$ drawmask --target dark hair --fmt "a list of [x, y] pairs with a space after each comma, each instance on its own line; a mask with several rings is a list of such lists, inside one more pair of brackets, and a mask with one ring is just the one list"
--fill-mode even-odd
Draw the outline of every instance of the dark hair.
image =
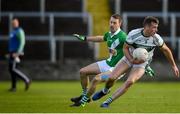
[[147, 18], [146, 16], [143, 22], [143, 26], [148, 25], [149, 25], [153, 22], [154, 23], [159, 24], [159, 20], [155, 17], [151, 16], [147, 16]]
[[112, 17], [119, 20], [120, 23], [122, 20], [121, 16], [118, 14], [114, 14], [110, 17]]

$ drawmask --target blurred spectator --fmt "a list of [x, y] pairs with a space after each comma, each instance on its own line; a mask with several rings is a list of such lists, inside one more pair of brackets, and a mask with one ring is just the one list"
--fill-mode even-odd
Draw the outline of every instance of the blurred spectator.
[[8, 56], [9, 66], [9, 71], [11, 76], [12, 84], [11, 88], [8, 90], [14, 92], [16, 91], [16, 84], [17, 80], [16, 78], [18, 77], [24, 81], [25, 83], [25, 90], [28, 90], [30, 85], [30, 81], [31, 82], [29, 78], [17, 68], [19, 63], [21, 62], [20, 57], [21, 56], [25, 55], [24, 54], [23, 52], [25, 44], [25, 34], [22, 28], [20, 27], [19, 26], [19, 20], [16, 18], [15, 17], [12, 21], [12, 25], [13, 29], [10, 34], [9, 41], [9, 52]]

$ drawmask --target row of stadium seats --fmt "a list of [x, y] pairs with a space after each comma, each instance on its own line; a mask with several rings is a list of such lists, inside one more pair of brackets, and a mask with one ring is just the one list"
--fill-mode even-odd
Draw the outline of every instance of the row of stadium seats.
[[[31, 11], [35, 12], [40, 11], [40, 1], [42, 0], [1, 0], [2, 7], [1, 10], [3, 12], [31, 12]], [[45, 0], [45, 11], [48, 12], [82, 12], [82, 0]]]
[[[82, 18], [77, 18], [59, 17], [55, 17], [54, 20], [54, 34], [57, 35], [70, 35], [74, 33], [75, 32], [81, 34], [87, 34], [87, 22], [84, 22]], [[15, 13], [18, 12], [40, 12], [40, 6], [41, 0], [1, 0], [1, 11], [2, 13], [7, 12]], [[18, 17], [20, 20], [21, 25], [24, 29], [27, 35], [48, 35], [49, 33], [49, 19], [47, 16], [44, 23], [41, 22], [41, 16], [37, 17]], [[65, 0], [61, 1], [57, 0], [44, 0], [45, 2], [45, 13], [48, 12], [82, 12], [82, 0]], [[0, 34], [3, 35], [7, 35], [9, 31], [9, 17], [7, 16], [3, 16], [1, 17], [0, 30]]]
[[[142, 0], [135, 0], [137, 1], [131, 0], [121, 0], [121, 5], [120, 5], [122, 14], [123, 13], [126, 12], [134, 12], [138, 13], [145, 12], [162, 12], [162, 1], [164, 0], [150, 0], [146, 1]], [[164, 24], [163, 18], [159, 17], [158, 17], [160, 21], [159, 30], [160, 33], [164, 36], [170, 36], [170, 31], [171, 27], [170, 22], [171, 22], [169, 17], [166, 24], [165, 22]], [[143, 18], [139, 17], [138, 18], [138, 14], [137, 17], [128, 17], [128, 31], [134, 29], [134, 25], [136, 25], [136, 27], [141, 27], [142, 25]], [[168, 0], [168, 12], [180, 12], [180, 8], [178, 4], [180, 4], [180, 1], [178, 0]], [[179, 29], [180, 23], [180, 17], [177, 17], [176, 20], [176, 36], [180, 36], [180, 27]], [[114, 14], [115, 10], [115, 0], [109, 0], [111, 12], [112, 11]]]
[[[167, 23], [164, 23], [163, 18], [159, 18], [158, 16], [158, 18], [160, 22], [159, 26], [158, 31], [162, 36], [170, 36], [170, 29], [171, 31], [170, 22], [171, 22], [169, 18], [168, 19]], [[138, 17], [132, 17], [128, 18], [128, 30], [130, 30], [134, 29], [138, 27], [142, 27], [142, 23], [144, 18]], [[180, 18], [177, 18], [176, 21], [176, 36], [180, 36], [180, 27], [179, 29], [180, 23]], [[134, 26], [135, 25], [137, 26]]]
[[[121, 0], [121, 11], [124, 12], [161, 12], [162, 10], [162, 5], [163, 0], [134, 0], [136, 1], [132, 0]], [[168, 11], [171, 12], [180, 12], [180, 6], [179, 8], [180, 1], [178, 0], [168, 0]], [[109, 0], [110, 6], [111, 11], [114, 13], [115, 9], [114, 10], [115, 6], [115, 0]]]
[[[75, 32], [81, 34], [87, 34], [87, 23], [83, 22], [83, 18], [55, 18], [54, 34], [57, 35], [71, 35]], [[27, 35], [48, 35], [49, 33], [49, 18], [46, 18], [44, 23], [41, 22], [40, 18], [36, 17], [22, 17], [18, 19], [20, 19], [21, 25], [24, 29]], [[168, 18], [168, 23], [166, 24], [163, 23], [163, 19], [161, 18], [159, 18], [160, 22], [159, 28], [159, 32], [164, 36], [170, 36], [170, 21]], [[130, 17], [132, 18], [128, 18], [128, 29], [130, 30], [134, 29], [134, 25], [136, 24], [136, 27], [141, 27], [142, 25], [143, 18], [137, 18]], [[9, 22], [8, 17], [2, 17], [1, 20], [2, 23], [0, 23], [0, 34], [3, 35], [7, 35], [8, 33], [9, 27], [8, 29]], [[176, 21], [177, 21], [176, 24], [177, 31], [175, 32], [177, 33], [176, 36], [180, 36], [180, 27], [179, 29], [180, 23], [180, 18], [177, 18]]]
[[[55, 17], [54, 22], [54, 35], [71, 35], [75, 32], [81, 34], [87, 34], [87, 23], [83, 22], [83, 18], [65, 18]], [[39, 17], [17, 17], [20, 21], [21, 26], [23, 27], [26, 33], [26, 35], [48, 35], [49, 33], [49, 18], [45, 18], [45, 22], [43, 24], [41, 21]], [[7, 35], [9, 30], [9, 21], [8, 17], [5, 17], [5, 16], [1, 18], [0, 29], [0, 34], [3, 35]]]
[[[142, 23], [145, 16], [148, 16], [148, 13], [151, 13], [151, 15], [158, 13], [159, 17], [158, 18], [160, 22], [158, 30], [158, 32], [164, 39], [164, 37], [168, 38], [169, 42], [166, 42], [173, 52], [175, 58], [177, 58], [179, 55], [180, 49], [178, 46], [180, 45], [177, 41], [175, 42], [175, 46], [172, 45], [173, 40], [172, 39], [171, 41], [172, 37], [176, 40], [180, 37], [180, 27], [179, 29], [180, 23], [180, 15], [179, 17], [180, 7], [179, 8], [180, 1], [178, 0], [136, 0], [122, 0], [118, 2], [116, 1], [118, 0], [109, 0], [110, 8], [112, 13], [114, 13], [118, 10], [114, 8], [120, 5], [120, 12], [122, 15], [123, 17], [123, 14], [127, 14], [125, 16], [127, 16], [127, 20], [126, 20], [128, 24], [127, 25], [125, 28], [127, 31], [128, 32], [133, 29], [140, 27], [142, 27]], [[164, 11], [168, 10], [167, 11], [165, 15], [163, 15], [163, 3], [165, 3], [165, 5], [167, 1], [167, 9]], [[156, 51], [155, 53], [155, 57], [157, 57], [161, 60], [162, 57], [163, 59], [162, 55], [159, 55], [159, 51]], [[175, 16], [175, 20], [173, 21], [172, 21], [173, 19], [171, 18], [172, 14]], [[173, 29], [172, 24], [173, 22], [174, 24], [176, 29]], [[134, 16], [129, 16], [128, 14], [131, 14], [134, 13]], [[139, 15], [143, 13], [144, 17]], [[166, 17], [168, 18], [163, 18], [167, 15], [170, 15]], [[173, 33], [172, 30], [175, 30]], [[116, 4], [119, 3], [119, 5]]]

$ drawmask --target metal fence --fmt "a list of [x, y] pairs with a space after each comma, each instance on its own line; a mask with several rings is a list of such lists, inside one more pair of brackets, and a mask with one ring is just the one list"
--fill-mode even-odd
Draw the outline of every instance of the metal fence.
[[[50, 45], [49, 44], [50, 52], [50, 61], [52, 62], [56, 62], [56, 41], [62, 41], [60, 42], [71, 41], [79, 41], [69, 36], [59, 36], [54, 34], [54, 26], [55, 24], [54, 19], [55, 17], [70, 18], [81, 18], [86, 19], [87, 23], [87, 35], [92, 35], [93, 21], [91, 15], [87, 13], [67, 12], [65, 13], [61, 12], [61, 13], [52, 12], [54, 13], [44, 13], [43, 16], [49, 18], [49, 31], [48, 35], [34, 35], [26, 36], [27, 38], [27, 40], [42, 41], [48, 41]], [[23, 17], [40, 17], [42, 16], [40, 12], [25, 12], [27, 13], [21, 12], [13, 12], [15, 13], [9, 12], [3, 12], [5, 13], [0, 13], [0, 15], [1, 17], [6, 16], [8, 16], [9, 20], [9, 33], [12, 29], [11, 22], [14, 16]], [[0, 40], [6, 40], [8, 39], [7, 37], [9, 36], [2, 36], [1, 35]], [[63, 47], [61, 47], [61, 52], [63, 52]], [[63, 55], [61, 55], [62, 60], [63, 59]]]

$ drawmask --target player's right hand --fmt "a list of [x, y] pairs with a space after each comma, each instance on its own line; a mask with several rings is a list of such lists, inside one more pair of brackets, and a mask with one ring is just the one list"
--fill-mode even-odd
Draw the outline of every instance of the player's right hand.
[[132, 63], [135, 64], [141, 64], [145, 62], [144, 60], [133, 59]]
[[176, 76], [179, 77], [179, 70], [177, 66], [176, 65], [172, 67]]
[[73, 36], [82, 41], [85, 41], [86, 40], [86, 36], [78, 35], [80, 34], [73, 34]]
[[14, 58], [19, 57], [19, 54], [17, 53], [13, 53], [12, 56]]

